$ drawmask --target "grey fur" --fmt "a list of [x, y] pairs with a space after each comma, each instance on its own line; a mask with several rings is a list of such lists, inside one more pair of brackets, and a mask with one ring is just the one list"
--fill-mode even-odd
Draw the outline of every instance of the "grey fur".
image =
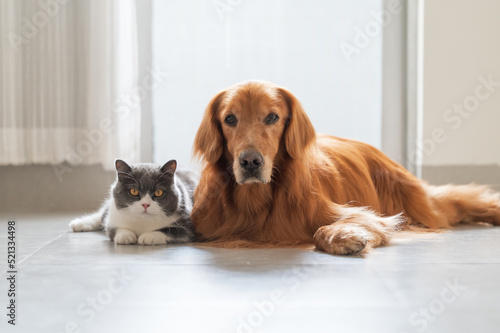
[[[174, 159], [162, 166], [148, 163], [129, 165], [120, 159], [115, 162], [117, 171], [117, 177], [111, 188], [111, 194], [117, 209], [124, 209], [135, 202], [141, 200], [147, 193], [161, 207], [166, 216], [179, 216], [178, 220], [172, 225], [158, 230], [174, 239], [168, 243], [180, 243], [194, 241], [194, 233], [192, 223], [190, 217], [193, 201], [194, 192], [199, 179], [197, 174], [187, 170], [176, 170], [176, 163]], [[108, 200], [101, 209], [102, 215], [102, 226], [106, 231], [109, 238], [114, 241], [116, 232], [116, 228], [107, 228], [111, 200]], [[139, 190], [139, 194], [137, 197], [131, 196], [129, 192], [131, 188], [135, 188]], [[164, 194], [158, 198], [154, 196], [154, 192], [159, 189], [163, 190]]]
[[[106, 230], [106, 234], [107, 234], [111, 241], [115, 241], [114, 240], [116, 233], [116, 228], [107, 228]], [[106, 226], [103, 226], [103, 230], [105, 227]]]

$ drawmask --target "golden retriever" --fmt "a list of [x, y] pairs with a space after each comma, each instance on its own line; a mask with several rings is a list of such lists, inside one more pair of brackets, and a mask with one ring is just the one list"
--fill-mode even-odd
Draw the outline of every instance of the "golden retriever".
[[251, 81], [234, 85], [218, 93], [208, 105], [194, 142], [194, 154], [203, 160], [200, 184], [196, 189], [192, 220], [200, 241], [213, 241], [226, 247], [247, 246], [276, 246], [314, 243], [317, 249], [333, 254], [352, 254], [366, 251], [371, 248], [388, 244], [391, 233], [400, 228], [412, 225], [434, 229], [449, 227], [461, 221], [500, 224], [500, 196], [484, 186], [471, 185], [461, 186], [430, 186], [368, 144], [326, 135], [318, 135], [296, 97], [286, 89], [267, 82]]

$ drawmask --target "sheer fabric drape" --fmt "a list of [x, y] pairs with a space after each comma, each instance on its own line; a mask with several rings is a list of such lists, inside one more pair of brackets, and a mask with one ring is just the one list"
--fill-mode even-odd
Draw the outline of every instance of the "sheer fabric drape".
[[0, 8], [0, 165], [53, 164], [68, 163], [72, 165], [102, 164], [106, 168], [112, 168], [114, 159], [119, 157], [131, 162], [138, 162], [140, 155], [140, 103], [133, 98], [138, 85], [137, 36], [135, 0], [1, 0]]

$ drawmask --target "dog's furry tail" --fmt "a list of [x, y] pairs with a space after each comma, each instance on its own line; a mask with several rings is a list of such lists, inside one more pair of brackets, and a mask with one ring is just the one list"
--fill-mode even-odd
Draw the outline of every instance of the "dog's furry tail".
[[500, 226], [500, 193], [494, 191], [487, 186], [481, 185], [470, 184], [468, 185], [450, 185], [436, 186], [426, 185], [425, 188], [435, 208], [446, 216], [449, 227], [461, 222], [485, 222]]
[[450, 185], [434, 186], [422, 183], [418, 186], [413, 186], [410, 191], [405, 192], [411, 194], [404, 203], [405, 210], [411, 225], [418, 228], [422, 226], [433, 229], [437, 229], [448, 228], [460, 222], [485, 222], [500, 226], [500, 194], [494, 191], [487, 186], [471, 184], [467, 185]]

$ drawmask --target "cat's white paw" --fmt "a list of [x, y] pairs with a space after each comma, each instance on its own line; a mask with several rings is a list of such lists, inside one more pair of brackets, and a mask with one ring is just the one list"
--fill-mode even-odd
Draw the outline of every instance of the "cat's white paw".
[[119, 227], [116, 231], [114, 239], [115, 244], [123, 245], [136, 244], [137, 242], [137, 235], [132, 231], [128, 229], [120, 228]]
[[150, 232], [141, 234], [138, 239], [138, 244], [143, 245], [155, 245], [166, 244], [169, 239], [169, 237], [162, 232], [156, 231], [152, 232]]
[[101, 220], [100, 218], [95, 216], [96, 215], [89, 215], [72, 220], [69, 225], [74, 232], [83, 232], [100, 230], [102, 227]]

